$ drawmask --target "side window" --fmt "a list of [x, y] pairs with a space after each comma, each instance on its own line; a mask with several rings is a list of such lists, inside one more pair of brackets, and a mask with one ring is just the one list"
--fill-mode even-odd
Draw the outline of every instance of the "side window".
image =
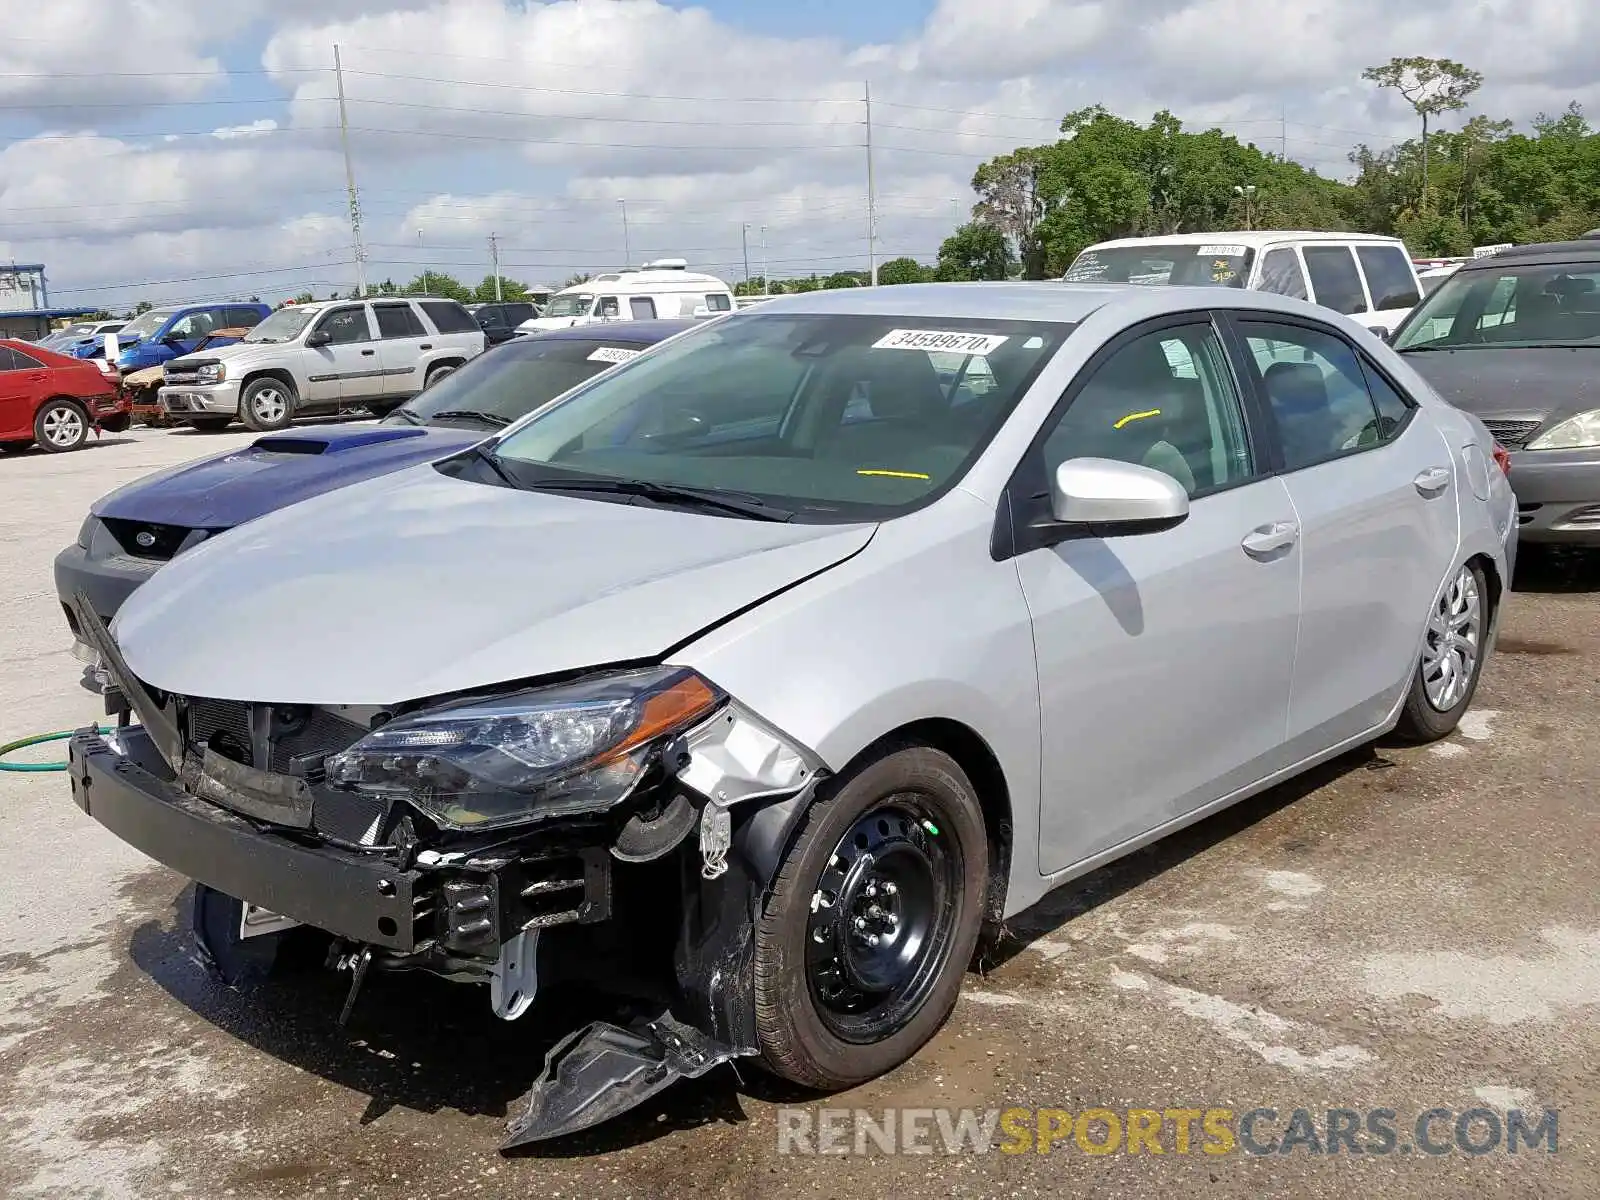
[[1260, 382], [1278, 428], [1287, 470], [1298, 470], [1379, 442], [1380, 424], [1364, 371], [1352, 347], [1332, 333], [1301, 326], [1241, 319], [1238, 325], [1260, 370]]
[[605, 296], [600, 298], [597, 306], [595, 316], [602, 318], [613, 318], [621, 316], [618, 296]]
[[214, 318], [216, 310], [199, 310], [180, 317], [173, 322], [166, 336], [177, 338], [186, 341], [203, 337], [215, 327]]
[[731, 311], [733, 305], [731, 297], [725, 293], [706, 294], [705, 301], [707, 309], [712, 312], [720, 312]]
[[1376, 440], [1381, 443], [1391, 441], [1403, 429], [1416, 407], [1415, 402], [1401, 393], [1388, 382], [1371, 363], [1363, 359], [1362, 366], [1368, 389], [1377, 411]]
[[1151, 467], [1173, 476], [1192, 496], [1252, 478], [1254, 471], [1239, 398], [1222, 345], [1210, 324], [1194, 324], [1157, 330], [1126, 344], [1096, 368], [1044, 443], [1045, 468], [1050, 472], [1072, 457], [1103, 457]]
[[1409, 308], [1421, 301], [1409, 260], [1399, 248], [1391, 245], [1362, 245], [1357, 248], [1357, 255], [1371, 295], [1374, 311], [1381, 311]]
[[1269, 251], [1263, 258], [1259, 290], [1304, 300], [1309, 298], [1305, 281], [1298, 256], [1292, 248], [1279, 248]]
[[225, 319], [226, 327], [243, 328], [252, 328], [262, 320], [261, 314], [257, 309], [243, 307], [227, 308]]
[[536, 314], [532, 305], [527, 303], [518, 303], [505, 306], [506, 325], [514, 327], [534, 318]]
[[22, 370], [45, 369], [44, 363], [22, 351], [14, 349], [10, 351], [11, 369]]
[[319, 323], [316, 329], [328, 332], [334, 345], [358, 343], [372, 340], [364, 307], [353, 306], [333, 310], [325, 315]]
[[19, 360], [23, 357], [4, 345], [0, 345], [0, 373], [16, 370], [23, 369], [23, 365]]
[[656, 319], [656, 310], [654, 302], [650, 297], [637, 296], [629, 298], [630, 315], [634, 319]]
[[1366, 311], [1366, 301], [1353, 255], [1348, 246], [1307, 246], [1303, 251], [1316, 303], [1347, 315]]
[[420, 321], [408, 304], [377, 304], [372, 307], [377, 320], [380, 337], [385, 339], [422, 337], [427, 335]]
[[423, 311], [441, 334], [465, 332], [472, 333], [482, 332], [480, 328], [470, 313], [458, 302], [447, 300], [424, 300], [419, 302]]

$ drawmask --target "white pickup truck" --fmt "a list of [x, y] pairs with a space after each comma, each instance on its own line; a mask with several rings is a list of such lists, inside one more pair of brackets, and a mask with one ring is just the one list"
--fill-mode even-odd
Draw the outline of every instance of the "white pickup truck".
[[221, 430], [236, 419], [257, 432], [282, 429], [295, 417], [361, 406], [382, 416], [486, 348], [486, 335], [462, 305], [446, 299], [373, 298], [290, 305], [273, 312], [239, 342], [167, 362], [159, 400], [163, 412], [200, 430]]

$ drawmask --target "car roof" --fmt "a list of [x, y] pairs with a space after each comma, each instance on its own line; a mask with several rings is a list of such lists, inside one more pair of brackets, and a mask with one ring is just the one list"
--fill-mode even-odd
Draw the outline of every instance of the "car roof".
[[1400, 239], [1385, 235], [1336, 231], [1239, 231], [1185, 232], [1158, 236], [1113, 239], [1097, 243], [1087, 249], [1134, 247], [1144, 245], [1181, 245], [1219, 243], [1240, 245], [1254, 249], [1284, 241], [1332, 241], [1403, 245]]
[[1600, 238], [1546, 243], [1535, 243], [1507, 248], [1463, 264], [1461, 269], [1465, 271], [1493, 269], [1497, 264], [1510, 263], [1518, 265], [1539, 264], [1600, 264]]
[[656, 319], [605, 323], [600, 325], [590, 325], [535, 332], [523, 335], [526, 339], [549, 340], [575, 340], [598, 341], [620, 340], [653, 343], [703, 323], [692, 319]]

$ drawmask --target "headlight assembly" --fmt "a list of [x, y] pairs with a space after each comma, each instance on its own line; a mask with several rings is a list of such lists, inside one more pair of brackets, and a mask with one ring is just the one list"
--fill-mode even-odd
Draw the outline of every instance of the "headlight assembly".
[[1579, 449], [1600, 447], [1600, 410], [1592, 410], [1574, 416], [1560, 422], [1528, 442], [1525, 448], [1531, 450]]
[[483, 829], [570, 814], [606, 811], [627, 797], [641, 778], [657, 746], [711, 714], [727, 697], [696, 673], [682, 668], [660, 667], [611, 674], [418, 712], [397, 718], [326, 761], [327, 780], [334, 785], [402, 797], [442, 826], [457, 830]]
[[206, 363], [200, 365], [196, 370], [196, 377], [199, 382], [210, 384], [222, 382], [226, 378], [225, 365], [221, 363]]

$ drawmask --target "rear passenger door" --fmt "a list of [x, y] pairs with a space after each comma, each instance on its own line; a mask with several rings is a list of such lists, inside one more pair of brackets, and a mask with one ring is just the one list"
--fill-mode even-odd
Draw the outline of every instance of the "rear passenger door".
[[422, 347], [430, 341], [430, 336], [409, 302], [405, 301], [373, 302], [372, 308], [378, 329], [382, 376], [375, 396], [408, 398], [422, 389], [424, 377], [423, 362], [427, 352]]
[[1233, 311], [1232, 325], [1245, 352], [1241, 366], [1254, 390], [1299, 527], [1303, 598], [1288, 727], [1291, 751], [1296, 761], [1367, 732], [1383, 721], [1411, 680], [1426, 621], [1457, 549], [1459, 526], [1453, 458], [1442, 435], [1425, 413], [1334, 327], [1310, 320]]

